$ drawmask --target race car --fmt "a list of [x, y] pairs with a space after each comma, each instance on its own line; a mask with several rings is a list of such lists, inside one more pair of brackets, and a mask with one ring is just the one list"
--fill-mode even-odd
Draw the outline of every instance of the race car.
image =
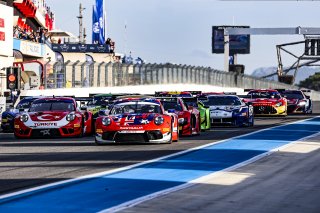
[[111, 102], [116, 98], [116, 96], [112, 94], [97, 94], [92, 96], [92, 100], [87, 103], [88, 111], [92, 112], [93, 116], [96, 118], [98, 114], [99, 111], [107, 108], [107, 107], [110, 103]]
[[199, 111], [200, 115], [201, 131], [209, 130], [211, 128], [210, 115], [210, 111], [209, 107], [205, 105], [202, 101], [199, 101], [197, 97], [185, 97], [187, 98], [182, 98], [185, 103], [189, 106], [195, 107]]
[[108, 115], [106, 116], [98, 117], [96, 121], [96, 126], [95, 141], [97, 145], [112, 143], [170, 143], [173, 141], [178, 141], [179, 137], [178, 132], [178, 116], [172, 113], [166, 113], [160, 101], [153, 98], [125, 98], [115, 101]]
[[276, 90], [268, 89], [261, 89], [253, 90], [249, 89], [251, 90], [246, 90], [244, 91], [249, 91], [247, 95], [243, 96], [240, 97], [242, 97], [244, 102], [246, 103], [250, 103], [253, 105], [254, 111], [254, 115], [279, 115], [286, 116], [287, 114], [287, 102], [286, 98], [282, 97], [280, 93]]
[[21, 114], [14, 119], [14, 133], [15, 137], [20, 138], [29, 138], [46, 137], [50, 138], [55, 137], [80, 137], [86, 134], [91, 134], [91, 125], [92, 113], [86, 111], [82, 112], [77, 106], [75, 99], [63, 97], [65, 98], [51, 97], [53, 98], [41, 98], [33, 101], [28, 112], [25, 112]]
[[312, 101], [310, 98], [310, 96], [305, 95], [304, 91], [305, 92], [310, 92], [310, 90], [293, 90], [277, 89], [281, 94], [282, 96], [286, 98], [288, 103], [287, 110], [289, 114], [312, 114]]
[[192, 93], [188, 91], [163, 91], [159, 92], [155, 92], [155, 97], [193, 97]]
[[27, 112], [30, 107], [32, 102], [41, 97], [25, 97], [18, 103], [15, 109], [10, 109], [3, 112], [1, 116], [2, 120], [1, 125], [3, 132], [13, 132], [14, 130], [14, 120], [17, 115], [23, 112]]
[[187, 106], [182, 99], [183, 98], [177, 97], [157, 97], [161, 102], [165, 110], [169, 112], [173, 112], [177, 114], [179, 119], [178, 121], [179, 125], [179, 134], [185, 136], [195, 135], [199, 135], [201, 131], [200, 114], [199, 110], [195, 108], [192, 106]]
[[240, 126], [253, 126], [254, 124], [253, 106], [249, 104], [245, 104], [238, 96], [232, 95], [209, 95], [208, 100], [203, 103], [210, 107], [210, 118], [212, 125], [221, 124], [227, 124], [239, 127]]

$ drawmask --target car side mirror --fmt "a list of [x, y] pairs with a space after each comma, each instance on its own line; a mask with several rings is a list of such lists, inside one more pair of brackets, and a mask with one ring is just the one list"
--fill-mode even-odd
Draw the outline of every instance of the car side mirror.
[[306, 96], [307, 99], [310, 99], [310, 96]]
[[82, 106], [81, 105], [80, 110], [85, 111], [87, 111], [87, 106]]
[[19, 108], [19, 112], [24, 112], [24, 109], [23, 108]]

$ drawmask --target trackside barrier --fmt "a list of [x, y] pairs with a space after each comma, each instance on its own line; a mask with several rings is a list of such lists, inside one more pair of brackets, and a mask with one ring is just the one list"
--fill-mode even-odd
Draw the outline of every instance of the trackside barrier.
[[[44, 81], [45, 89], [72, 88], [95, 87], [115, 87], [139, 85], [180, 84], [187, 84], [210, 85], [221, 87], [249, 89], [268, 88], [298, 89], [298, 87], [278, 82], [246, 75], [229, 72], [220, 71], [209, 67], [205, 67], [170, 64], [153, 64], [131, 65], [118, 63], [92, 62], [79, 62], [81, 61], [72, 62], [68, 61], [64, 63], [56, 62], [50, 66], [46, 65], [46, 73]], [[311, 96], [320, 99], [320, 93], [312, 91]]]

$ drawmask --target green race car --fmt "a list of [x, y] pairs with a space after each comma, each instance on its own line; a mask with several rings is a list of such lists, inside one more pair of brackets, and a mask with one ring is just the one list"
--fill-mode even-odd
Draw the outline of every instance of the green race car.
[[183, 101], [189, 106], [193, 106], [193, 107], [197, 108], [200, 113], [201, 131], [209, 130], [211, 128], [210, 115], [210, 111], [208, 106], [204, 106], [206, 105], [196, 97], [182, 97]]
[[92, 112], [93, 116], [94, 119], [98, 117], [99, 115], [99, 111], [107, 109], [113, 102], [117, 97], [122, 95], [124, 94], [115, 94], [108, 93], [104, 94], [90, 94], [90, 97], [92, 97], [92, 100], [87, 103], [87, 107], [88, 111]]

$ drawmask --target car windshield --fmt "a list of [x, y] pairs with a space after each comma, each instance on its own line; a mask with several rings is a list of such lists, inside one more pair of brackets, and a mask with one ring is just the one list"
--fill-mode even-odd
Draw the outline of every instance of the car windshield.
[[75, 107], [74, 104], [72, 100], [37, 100], [32, 103], [32, 104], [29, 111], [31, 112], [48, 111], [75, 111]]
[[274, 98], [281, 98], [280, 94], [278, 92], [268, 91], [251, 91], [253, 92], [249, 92], [248, 95], [249, 96], [253, 98], [269, 98], [267, 99]]
[[187, 94], [180, 94], [174, 97], [192, 97], [192, 94], [185, 93]]
[[197, 100], [193, 99], [195, 100], [187, 99], [183, 99], [187, 106], [199, 107], [198, 106]]
[[304, 97], [300, 91], [286, 91], [282, 93], [285, 97], [286, 95], [286, 98], [291, 99], [304, 99]]
[[87, 104], [88, 107], [102, 106], [100, 105], [106, 104], [104, 105], [108, 104], [108, 103], [110, 99], [111, 98], [105, 97], [96, 97], [98, 98], [94, 98], [91, 102], [90, 100]]
[[30, 99], [26, 100], [21, 100], [16, 107], [18, 109], [29, 109], [34, 99]]
[[241, 105], [241, 102], [239, 98], [235, 96], [209, 96], [207, 101], [203, 101], [203, 102], [205, 105], [214, 106], [227, 106], [231, 105], [236, 106]]
[[128, 102], [117, 104], [114, 105], [111, 110], [109, 114], [115, 115], [116, 114], [120, 114], [129, 113], [133, 114], [138, 113], [161, 113], [161, 109], [159, 104], [146, 102], [139, 102], [135, 101], [137, 102]]
[[167, 110], [172, 109], [178, 111], [182, 111], [182, 108], [180, 104], [179, 105], [177, 101], [161, 101], [163, 106], [166, 111], [169, 111]]

